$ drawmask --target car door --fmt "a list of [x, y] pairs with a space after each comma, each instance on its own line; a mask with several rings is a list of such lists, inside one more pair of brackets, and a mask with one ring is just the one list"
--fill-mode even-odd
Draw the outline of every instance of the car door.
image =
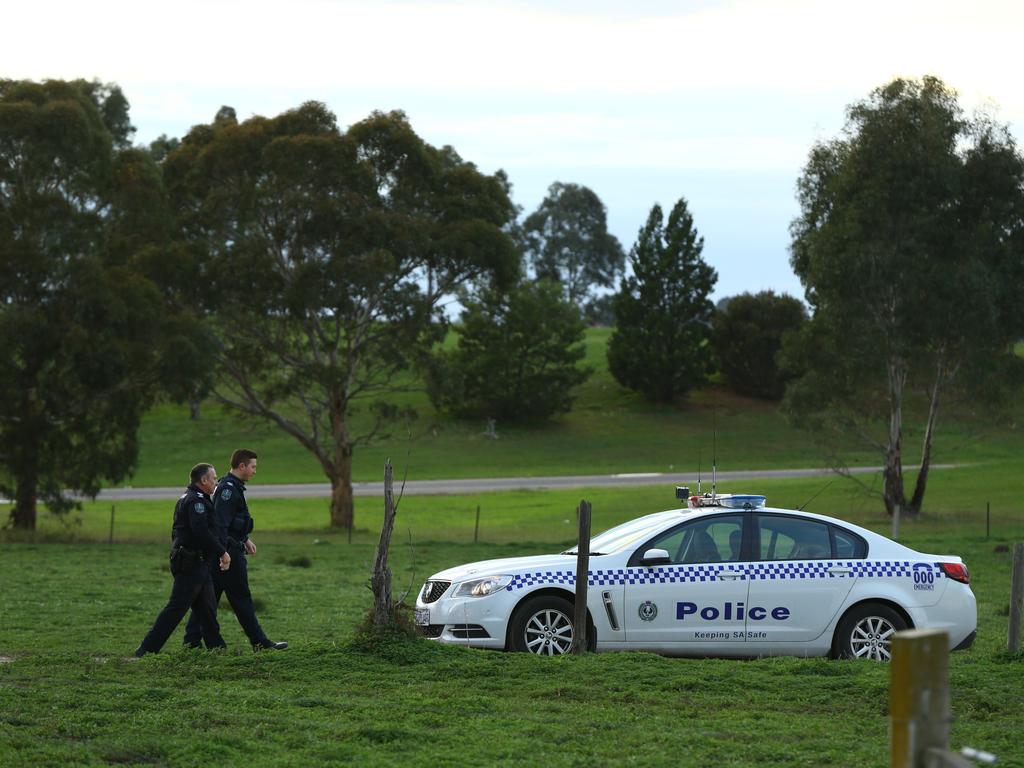
[[850, 560], [836, 559], [834, 550], [843, 548], [843, 544], [837, 545], [832, 527], [824, 522], [799, 516], [758, 513], [753, 515], [754, 559], [747, 566], [750, 580], [747, 610], [747, 639], [753, 642], [764, 643], [811, 641], [819, 637], [836, 615], [856, 581], [856, 573]]
[[[718, 645], [742, 643], [744, 639], [743, 607], [747, 597], [748, 582], [741, 556], [741, 545], [745, 514], [712, 514], [686, 522], [650, 540], [636, 550], [627, 565], [625, 579], [624, 622], [627, 642], [631, 646], [668, 652], [703, 645], [710, 649]], [[644, 554], [653, 549], [665, 550], [669, 557], [658, 563], [643, 563]]]

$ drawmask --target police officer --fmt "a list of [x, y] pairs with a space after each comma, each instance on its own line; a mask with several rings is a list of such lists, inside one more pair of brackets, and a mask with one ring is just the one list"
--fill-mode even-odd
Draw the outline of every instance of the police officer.
[[217, 530], [212, 495], [216, 486], [216, 472], [212, 464], [200, 463], [191, 469], [189, 485], [175, 506], [172, 530], [171, 571], [174, 578], [170, 599], [135, 652], [136, 657], [158, 652], [191, 607], [194, 615], [200, 615], [203, 623], [202, 638], [208, 648], [225, 647], [216, 618], [216, 606], [213, 583], [211, 579], [211, 563], [217, 563], [221, 572], [228, 569], [231, 559], [221, 542]]
[[[249, 536], [254, 526], [244, 494], [246, 483], [256, 474], [257, 454], [249, 449], [236, 449], [230, 458], [231, 468], [228, 474], [219, 480], [214, 495], [214, 504], [224, 543], [231, 557], [231, 564], [228, 570], [214, 573], [215, 605], [219, 602], [222, 593], [226, 593], [230, 604], [242, 628], [255, 650], [271, 649], [282, 650], [288, 647], [288, 642], [273, 642], [267, 636], [258, 622], [248, 580], [246, 555], [256, 555], [256, 545]], [[184, 643], [197, 648], [205, 629], [203, 615], [194, 610], [186, 627]]]

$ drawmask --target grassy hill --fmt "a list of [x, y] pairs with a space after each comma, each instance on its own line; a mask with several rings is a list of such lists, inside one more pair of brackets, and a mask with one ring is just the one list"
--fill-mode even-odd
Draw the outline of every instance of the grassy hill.
[[[687, 472], [695, 475], [699, 463], [709, 473], [712, 455], [712, 438], [717, 427], [717, 456], [719, 469], [816, 467], [824, 464], [820, 454], [806, 435], [788, 426], [773, 403], [738, 397], [716, 385], [692, 393], [688, 399], [673, 406], [652, 405], [618, 385], [607, 370], [605, 351], [610, 329], [600, 328], [586, 331], [587, 364], [594, 368], [594, 375], [576, 390], [575, 410], [548, 423], [520, 425], [497, 423], [498, 440], [486, 437], [484, 422], [462, 422], [439, 417], [423, 393], [404, 394], [401, 401], [415, 407], [421, 416], [411, 426], [411, 434], [401, 425], [389, 437], [355, 452], [355, 480], [379, 479], [384, 458], [390, 457], [400, 472], [408, 465], [409, 475], [417, 479], [641, 472]], [[179, 485], [188, 467], [201, 460], [210, 460], [222, 470], [232, 449], [246, 445], [260, 452], [260, 483], [325, 481], [316, 461], [294, 439], [261, 421], [243, 420], [207, 402], [198, 421], [190, 421], [186, 406], [162, 405], [145, 417], [140, 436], [141, 452], [138, 470], [128, 484], [139, 486]], [[934, 462], [971, 463], [1009, 460], [1020, 455], [1021, 437], [1014, 425], [1005, 425], [978, 438], [961, 426], [940, 419]], [[850, 463], [877, 465], [877, 456], [854, 450]], [[918, 438], [909, 423], [906, 444], [916, 448]], [[356, 427], [365, 422], [357, 415]]]

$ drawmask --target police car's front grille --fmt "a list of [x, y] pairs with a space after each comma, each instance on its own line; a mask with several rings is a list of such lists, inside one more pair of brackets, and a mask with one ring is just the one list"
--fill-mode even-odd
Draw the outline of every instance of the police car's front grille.
[[441, 597], [444, 592], [451, 586], [451, 581], [427, 581], [424, 585], [421, 594], [421, 598], [425, 604], [434, 602]]
[[430, 638], [436, 638], [440, 636], [444, 629], [445, 625], [442, 624], [438, 625], [429, 625], [416, 627], [423, 637]]

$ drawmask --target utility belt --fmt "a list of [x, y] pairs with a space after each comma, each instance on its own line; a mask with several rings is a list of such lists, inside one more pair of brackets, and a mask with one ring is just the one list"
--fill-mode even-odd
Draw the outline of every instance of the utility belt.
[[178, 574], [190, 571], [206, 561], [206, 556], [204, 552], [200, 550], [185, 547], [175, 543], [170, 550], [170, 566], [172, 575], [177, 576]]

